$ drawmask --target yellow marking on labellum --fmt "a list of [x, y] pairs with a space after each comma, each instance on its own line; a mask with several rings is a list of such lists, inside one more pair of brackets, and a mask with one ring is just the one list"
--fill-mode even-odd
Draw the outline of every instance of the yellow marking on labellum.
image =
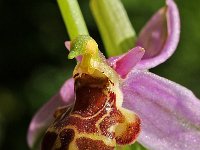
[[102, 119], [104, 119], [110, 115], [110, 110], [106, 113], [108, 114], [103, 115], [95, 124], [95, 125], [98, 129], [100, 133], [101, 132], [99, 124], [104, 120]]
[[[78, 150], [76, 144], [76, 140], [80, 138], [86, 138], [91, 139], [96, 141], [97, 140], [104, 141], [102, 142], [106, 144], [104, 145], [107, 145], [111, 147], [114, 147], [116, 143], [114, 143], [116, 142], [110, 139], [107, 139], [107, 137], [103, 135], [97, 134], [99, 133], [93, 133], [95, 134], [91, 133], [90, 134], [86, 133], [79, 133], [77, 129], [73, 126], [69, 126], [62, 129], [64, 130], [71, 129], [75, 132], [75, 136], [74, 138], [69, 145], [69, 149], [72, 150]], [[58, 139], [56, 140], [60, 141], [55, 145], [54, 149], [59, 148], [61, 144], [60, 140]]]
[[[121, 80], [119, 76], [106, 62], [105, 58], [100, 55], [97, 44], [90, 36], [79, 36], [71, 42], [71, 50], [68, 56], [71, 59], [78, 56], [82, 56], [81, 60], [74, 69], [73, 75], [75, 82], [75, 101], [74, 106], [68, 109], [58, 109], [55, 114], [55, 120], [46, 132], [42, 142], [41, 150], [52, 150], [56, 149], [65, 150], [94, 150], [92, 149], [101, 150], [114, 150], [116, 145], [126, 145], [134, 142], [140, 131], [140, 119], [136, 114], [122, 107], [123, 95], [119, 87]], [[66, 112], [62, 111], [66, 110]]]
[[94, 140], [99, 140], [104, 142], [102, 143], [106, 143], [104, 144], [110, 146], [115, 146], [115, 141], [112, 140], [107, 138], [108, 137], [98, 134], [90, 134], [84, 133], [86, 134], [78, 134], [77, 139], [80, 138], [84, 137], [87, 138]]

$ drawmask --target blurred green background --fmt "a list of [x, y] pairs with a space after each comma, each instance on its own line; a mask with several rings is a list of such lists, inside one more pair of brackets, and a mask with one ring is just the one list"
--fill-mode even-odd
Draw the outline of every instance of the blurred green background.
[[[69, 39], [62, 20], [57, 4], [55, 0], [1, 0], [0, 3], [0, 75], [0, 149], [5, 150], [13, 149], [18, 150], [24, 150], [28, 149], [26, 142], [26, 134], [29, 123], [33, 115], [41, 105], [45, 103], [59, 88], [66, 79], [70, 77], [75, 63], [73, 60], [67, 60], [67, 51], [64, 46], [64, 41]], [[156, 68], [151, 70], [153, 72], [183, 85], [190, 89], [200, 98], [200, 41], [200, 1], [192, 0], [189, 1], [177, 0], [177, 4], [179, 8], [181, 17], [181, 36], [179, 45], [176, 52], [168, 61]], [[133, 25], [137, 34], [145, 23], [157, 9], [164, 5], [164, 0], [122, 0], [124, 4]], [[102, 51], [103, 48], [102, 42], [88, 6], [89, 0], [79, 0], [80, 5], [88, 27], [91, 34], [98, 42]]]

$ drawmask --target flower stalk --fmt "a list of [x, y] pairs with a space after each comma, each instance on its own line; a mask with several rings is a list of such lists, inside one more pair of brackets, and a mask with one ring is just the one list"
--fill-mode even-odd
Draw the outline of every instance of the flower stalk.
[[58, 5], [60, 9], [63, 19], [64, 22], [70, 38], [71, 40], [78, 36], [79, 35], [89, 35], [84, 19], [82, 14], [78, 3], [77, 0], [57, 0]]
[[108, 56], [112, 56], [119, 55], [134, 47], [136, 36], [135, 32], [131, 24], [123, 5], [120, 0], [90, 0], [90, 5], [92, 12], [97, 24], [105, 46]]

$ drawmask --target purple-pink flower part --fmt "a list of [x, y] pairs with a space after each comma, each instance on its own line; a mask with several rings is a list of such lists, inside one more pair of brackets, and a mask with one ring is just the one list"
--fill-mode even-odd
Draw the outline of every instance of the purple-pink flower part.
[[180, 22], [178, 9], [176, 5], [173, 0], [166, 0], [166, 6], [162, 8], [156, 13], [153, 16], [142, 29], [136, 42], [136, 45], [139, 46], [143, 47], [146, 51], [143, 58], [142, 59], [139, 63], [137, 67], [139, 69], [149, 69], [154, 67], [166, 61], [174, 52], [176, 48], [179, 41], [180, 29]]

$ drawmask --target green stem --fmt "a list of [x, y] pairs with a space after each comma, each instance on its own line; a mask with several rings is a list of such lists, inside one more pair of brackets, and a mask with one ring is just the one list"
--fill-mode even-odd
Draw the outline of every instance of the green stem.
[[77, 0], [57, 0], [58, 4], [59, 7], [65, 24], [67, 30], [71, 40], [78, 36], [79, 35], [89, 35], [85, 22], [78, 3]]
[[127, 15], [126, 11], [123, 6], [123, 5], [120, 0], [91, 0], [90, 3], [91, 8], [93, 15], [94, 16], [99, 29], [107, 52], [109, 56], [117, 55], [121, 54], [125, 52], [134, 46], [136, 35], [134, 30]]

